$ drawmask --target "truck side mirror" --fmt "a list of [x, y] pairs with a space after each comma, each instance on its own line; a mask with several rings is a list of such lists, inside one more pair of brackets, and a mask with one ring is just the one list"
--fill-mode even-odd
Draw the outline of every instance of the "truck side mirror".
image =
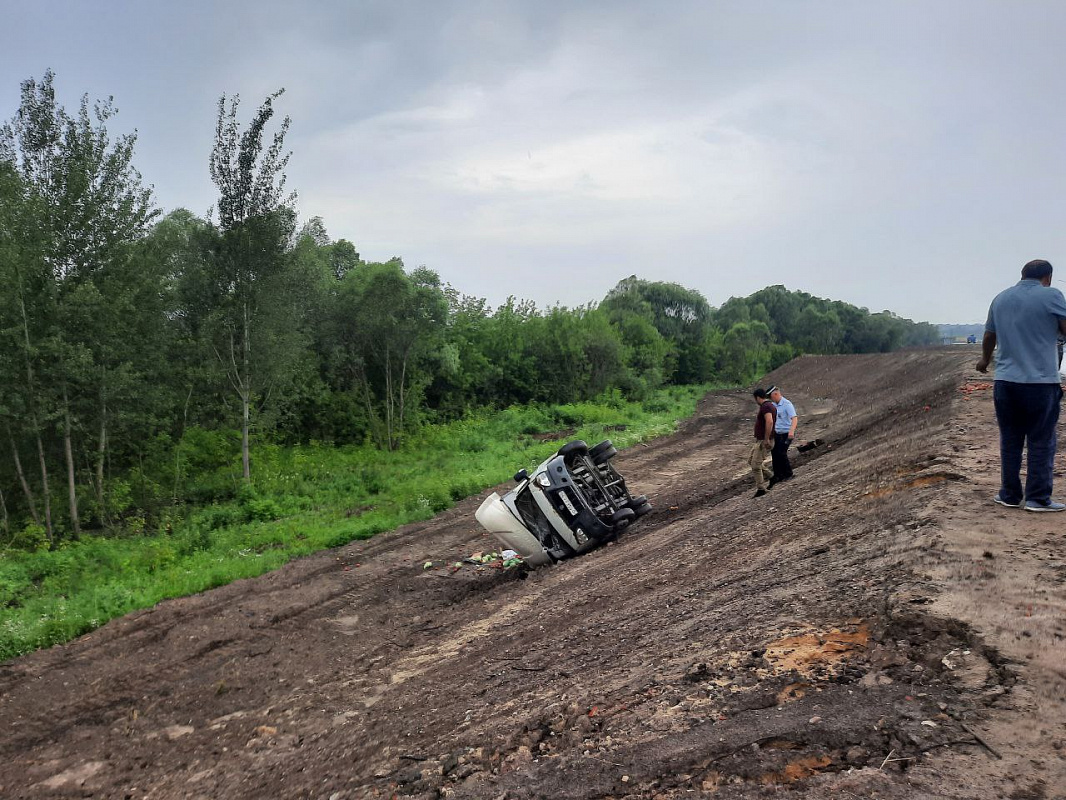
[[528, 479], [529, 475], [527, 469], [520, 469], [514, 476], [515, 483], [519, 483]]

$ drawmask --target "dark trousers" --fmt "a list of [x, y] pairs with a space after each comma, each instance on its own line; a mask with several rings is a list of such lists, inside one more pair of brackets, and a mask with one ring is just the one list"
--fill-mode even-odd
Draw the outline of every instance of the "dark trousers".
[[[1057, 443], [1057, 427], [1062, 391], [1060, 384], [1026, 384], [996, 380], [994, 384], [994, 404], [1000, 435], [1001, 467], [1001, 498], [1009, 502], [1018, 502], [1024, 499], [1043, 503], [1051, 499], [1054, 459]], [[1024, 495], [1019, 475], [1021, 466], [1023, 446], [1027, 446], [1027, 474]]]
[[771, 452], [772, 463], [774, 478], [778, 481], [787, 479], [793, 476], [793, 471], [787, 453], [791, 441], [787, 433], [775, 433], [775, 442]]

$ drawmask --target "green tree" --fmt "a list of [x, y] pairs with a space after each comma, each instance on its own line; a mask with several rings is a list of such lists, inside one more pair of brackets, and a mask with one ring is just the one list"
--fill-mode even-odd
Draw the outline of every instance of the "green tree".
[[631, 311], [618, 311], [612, 317], [612, 323], [617, 331], [625, 350], [625, 359], [627, 370], [623, 388], [630, 397], [639, 399], [665, 382], [666, 376], [675, 373], [677, 360], [677, 347], [675, 343], [665, 338], [645, 316]]
[[[46, 467], [41, 442], [41, 423], [47, 419], [60, 425], [66, 473], [71, 531], [77, 537], [80, 528], [73, 440], [79, 417], [85, 422], [94, 412], [98, 422], [97, 465], [106, 457], [110, 365], [122, 356], [98, 336], [107, 321], [116, 321], [126, 283], [108, 280], [106, 275], [128, 256], [128, 245], [143, 235], [155, 214], [150, 189], [141, 186], [141, 176], [132, 165], [135, 133], [111, 140], [106, 124], [116, 112], [110, 99], [90, 105], [88, 96], [83, 96], [77, 114], [69, 115], [55, 99], [54, 76], [49, 70], [40, 82], [30, 79], [22, 82], [20, 107], [14, 118], [0, 130], [0, 156], [14, 167], [33, 206], [32, 234], [23, 226], [22, 240], [36, 242], [32, 258], [23, 259], [16, 276], [23, 324], [27, 392], [32, 426], [36, 429], [43, 482], [47, 487]], [[33, 287], [51, 302], [27, 302], [26, 288]], [[94, 398], [79, 404], [78, 397]]]
[[729, 330], [738, 323], [746, 323], [751, 321], [751, 314], [747, 298], [730, 297], [725, 303], [713, 313], [712, 317], [714, 325], [724, 332]]
[[673, 342], [677, 352], [677, 373], [666, 377], [680, 383], [690, 383], [705, 380], [710, 376], [702, 371], [703, 358], [700, 351], [712, 316], [711, 308], [704, 297], [697, 291], [672, 283], [646, 281], [630, 276], [617, 284], [608, 294], [601, 305], [607, 313], [613, 316], [624, 310], [644, 315], [666, 340]]
[[541, 318], [534, 303], [509, 297], [506, 302], [496, 309], [486, 327], [483, 352], [487, 361], [491, 364], [491, 392], [487, 396], [494, 405], [505, 405], [526, 401], [539, 396], [541, 364], [537, 361], [533, 352], [534, 330], [540, 323]]
[[824, 354], [839, 352], [838, 348], [843, 339], [844, 329], [837, 313], [833, 310], [819, 310], [814, 303], [802, 309], [796, 324], [796, 342], [804, 351]]
[[490, 405], [496, 402], [492, 380], [493, 367], [486, 354], [487, 331], [491, 323], [491, 313], [485, 299], [460, 294], [451, 287], [444, 287], [444, 294], [449, 305], [440, 353], [439, 366], [427, 391], [427, 401], [446, 418], [460, 417], [467, 409], [481, 405]]
[[764, 322], [736, 322], [725, 334], [722, 341], [720, 370], [722, 374], [730, 380], [740, 384], [747, 383], [765, 371], [769, 361], [771, 338], [769, 329]]
[[347, 273], [340, 284], [332, 313], [333, 343], [332, 359], [336, 369], [347, 376], [348, 386], [360, 395], [379, 446], [395, 450], [412, 421], [412, 415], [430, 378], [425, 363], [432, 353], [440, 353], [448, 305], [437, 274], [423, 267], [406, 274], [401, 260], [394, 259], [383, 263], [366, 263]]
[[[32, 489], [21, 459], [19, 447], [24, 436], [30, 435], [38, 446], [47, 537], [53, 541], [48, 485], [48, 475], [37, 408], [38, 403], [34, 373], [35, 352], [31, 344], [41, 333], [30, 329], [31, 319], [39, 322], [41, 315], [33, 305], [49, 299], [45, 293], [32, 291], [39, 286], [44, 290], [43, 270], [27, 275], [27, 267], [43, 265], [30, 234], [29, 218], [33, 217], [32, 199], [27, 193], [12, 160], [0, 160], [0, 280], [9, 290], [0, 293], [0, 421], [3, 425], [4, 446], [11, 453], [13, 470], [25, 499], [27, 513], [36, 525], [42, 524], [36, 493]], [[28, 303], [35, 313], [26, 312]], [[28, 287], [26, 281], [36, 279]]]
[[289, 248], [295, 228], [294, 194], [286, 194], [284, 170], [291, 155], [284, 150], [284, 139], [291, 123], [287, 116], [273, 135], [270, 145], [264, 146], [264, 132], [274, 113], [274, 104], [283, 89], [267, 97], [242, 133], [237, 117], [239, 98], [234, 96], [227, 107], [225, 94], [219, 99], [215, 141], [210, 160], [210, 174], [218, 190], [219, 239], [208, 256], [206, 267], [207, 308], [200, 308], [211, 349], [237, 399], [240, 410], [242, 472], [245, 483], [251, 480], [250, 437], [253, 414], [290, 380], [307, 343], [300, 319], [300, 287], [295, 285]]

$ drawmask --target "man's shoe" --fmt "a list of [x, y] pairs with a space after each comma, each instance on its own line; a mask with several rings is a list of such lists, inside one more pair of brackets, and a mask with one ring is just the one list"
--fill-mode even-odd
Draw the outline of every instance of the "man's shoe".
[[773, 477], [768, 480], [767, 486], [767, 490], [772, 489], [775, 484], [781, 482], [775, 477]]
[[767, 490], [761, 488], [756, 491], [754, 498], [758, 498], [763, 496], [767, 494]]
[[1001, 492], [997, 494], [994, 498], [994, 502], [1000, 505], [1011, 508], [1019, 508], [1023, 505], [1020, 501], [1016, 502], [1010, 502], [1002, 498]]
[[1025, 510], [1033, 512], [1060, 512], [1066, 510], [1066, 504], [1061, 503], [1051, 500], [1042, 502], [1030, 500], [1025, 502]]

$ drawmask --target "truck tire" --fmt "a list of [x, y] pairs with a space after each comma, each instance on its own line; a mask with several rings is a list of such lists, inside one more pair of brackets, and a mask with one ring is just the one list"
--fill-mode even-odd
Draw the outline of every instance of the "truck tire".
[[564, 445], [558, 450], [558, 455], [566, 458], [574, 455], [583, 456], [588, 453], [588, 445], [582, 440], [575, 440]]
[[598, 465], [605, 463], [615, 456], [616, 456], [618, 451], [610, 440], [606, 440], [589, 449], [589, 455], [593, 462]]

